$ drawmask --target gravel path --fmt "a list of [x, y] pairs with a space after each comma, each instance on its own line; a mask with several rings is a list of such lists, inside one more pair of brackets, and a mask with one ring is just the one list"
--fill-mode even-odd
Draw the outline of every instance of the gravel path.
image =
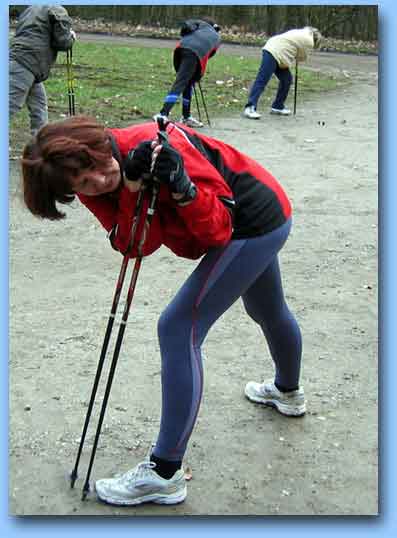
[[[73, 465], [121, 258], [108, 247], [105, 234], [88, 212], [78, 205], [69, 209], [66, 223], [39, 222], [25, 211], [19, 198], [16, 163], [11, 163], [10, 188], [10, 475], [10, 513], [42, 515], [372, 515], [378, 512], [377, 303], [377, 125], [378, 117], [377, 58], [317, 53], [310, 65], [315, 69], [343, 71], [354, 80], [349, 88], [321, 96], [299, 108], [296, 117], [280, 118], [265, 114], [258, 123], [237, 117], [217, 119], [207, 133], [237, 146], [267, 167], [283, 183], [294, 205], [294, 230], [281, 256], [286, 296], [303, 329], [304, 353], [302, 380], [308, 398], [308, 413], [303, 419], [289, 420], [270, 410], [249, 403], [242, 394], [246, 381], [272, 375], [272, 365], [258, 328], [246, 317], [239, 302], [214, 326], [205, 344], [205, 388], [201, 410], [185, 462], [193, 471], [185, 503], [172, 507], [150, 505], [124, 509], [98, 504], [94, 494], [84, 503], [79, 499], [89, 452], [83, 454], [80, 479], [72, 491], [64, 475]], [[196, 263], [176, 258], [164, 248], [144, 260], [136, 295], [93, 472], [93, 479], [129, 468], [144, 456], [158, 429], [160, 398], [160, 371], [156, 324], [159, 314]], [[111, 39], [106, 37], [80, 35], [80, 39]]]

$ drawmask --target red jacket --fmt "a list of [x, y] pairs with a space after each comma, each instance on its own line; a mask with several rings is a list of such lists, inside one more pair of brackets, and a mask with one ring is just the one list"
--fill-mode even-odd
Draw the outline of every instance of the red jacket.
[[[277, 213], [281, 218], [277, 217], [277, 224], [273, 217], [266, 221], [266, 226], [276, 227], [290, 217], [291, 207], [282, 189], [272, 176], [257, 163], [223, 142], [207, 137], [178, 124], [168, 124], [167, 129], [170, 144], [182, 154], [186, 172], [197, 187], [197, 197], [188, 205], [180, 208], [173, 199], [167, 186], [161, 185], [156, 209], [148, 235], [145, 242], [144, 255], [150, 255], [163, 244], [172, 250], [176, 255], [192, 259], [200, 258], [209, 248], [224, 245], [232, 238], [233, 230], [232, 214], [224, 200], [232, 202], [234, 198], [233, 188], [227, 184], [227, 172], [232, 169], [235, 178], [242, 169], [245, 178], [247, 169], [255, 173], [255, 181], [272, 194], [272, 200], [277, 198]], [[80, 200], [98, 219], [107, 231], [116, 230], [113, 240], [113, 246], [122, 252], [126, 250], [129, 239], [133, 214], [137, 198], [137, 193], [131, 193], [125, 186], [115, 193], [95, 196], [79, 195]], [[121, 129], [108, 129], [118, 147], [122, 159], [142, 141], [156, 139], [158, 127], [154, 121]], [[201, 147], [195, 143], [195, 139], [223, 156], [228, 170], [222, 162], [223, 175], [211, 162]], [[249, 222], [244, 211], [241, 214], [241, 221]], [[255, 230], [246, 236], [259, 235]], [[136, 257], [136, 247], [131, 255]], [[261, 227], [259, 234], [266, 232]], [[270, 205], [266, 200], [266, 207]], [[244, 185], [243, 179], [240, 183]], [[245, 209], [246, 204], [241, 207]]]

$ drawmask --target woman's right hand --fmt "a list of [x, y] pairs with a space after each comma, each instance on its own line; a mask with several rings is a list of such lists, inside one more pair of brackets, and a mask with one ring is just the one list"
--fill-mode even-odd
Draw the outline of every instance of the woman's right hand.
[[129, 151], [124, 162], [124, 171], [125, 179], [132, 182], [137, 182], [143, 178], [145, 174], [150, 174], [152, 162], [152, 146], [151, 148], [152, 141], [143, 141], [134, 149]]

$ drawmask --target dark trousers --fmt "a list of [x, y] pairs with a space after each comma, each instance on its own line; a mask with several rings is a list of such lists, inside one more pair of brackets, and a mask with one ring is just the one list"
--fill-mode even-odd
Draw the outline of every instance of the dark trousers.
[[188, 49], [180, 49], [180, 63], [177, 70], [175, 82], [165, 98], [161, 113], [165, 115], [168, 115], [182, 93], [182, 113], [185, 118], [190, 116], [191, 103], [192, 93], [194, 88], [194, 84], [197, 79], [200, 67], [198, 58], [193, 52]]
[[279, 79], [278, 91], [277, 92], [276, 97], [272, 104], [272, 107], [278, 109], [283, 109], [293, 78], [289, 68], [280, 68], [276, 60], [268, 51], [263, 50], [262, 61], [256, 78], [251, 88], [247, 104], [246, 106], [254, 106], [256, 108], [260, 97], [273, 74]]
[[32, 72], [24, 66], [15, 60], [11, 60], [9, 64], [9, 110], [10, 118], [26, 104], [29, 111], [30, 120], [31, 134], [35, 135], [40, 128], [48, 123], [48, 109], [47, 98], [45, 88], [43, 83], [35, 83], [34, 76]]

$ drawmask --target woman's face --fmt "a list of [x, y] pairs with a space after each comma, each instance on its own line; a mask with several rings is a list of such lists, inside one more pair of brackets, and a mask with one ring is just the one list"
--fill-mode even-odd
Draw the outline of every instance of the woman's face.
[[121, 174], [119, 165], [115, 158], [112, 157], [108, 167], [104, 170], [103, 169], [85, 170], [73, 179], [72, 183], [73, 191], [78, 194], [82, 194], [88, 196], [95, 196], [112, 192], [116, 190], [120, 184], [121, 180]]

